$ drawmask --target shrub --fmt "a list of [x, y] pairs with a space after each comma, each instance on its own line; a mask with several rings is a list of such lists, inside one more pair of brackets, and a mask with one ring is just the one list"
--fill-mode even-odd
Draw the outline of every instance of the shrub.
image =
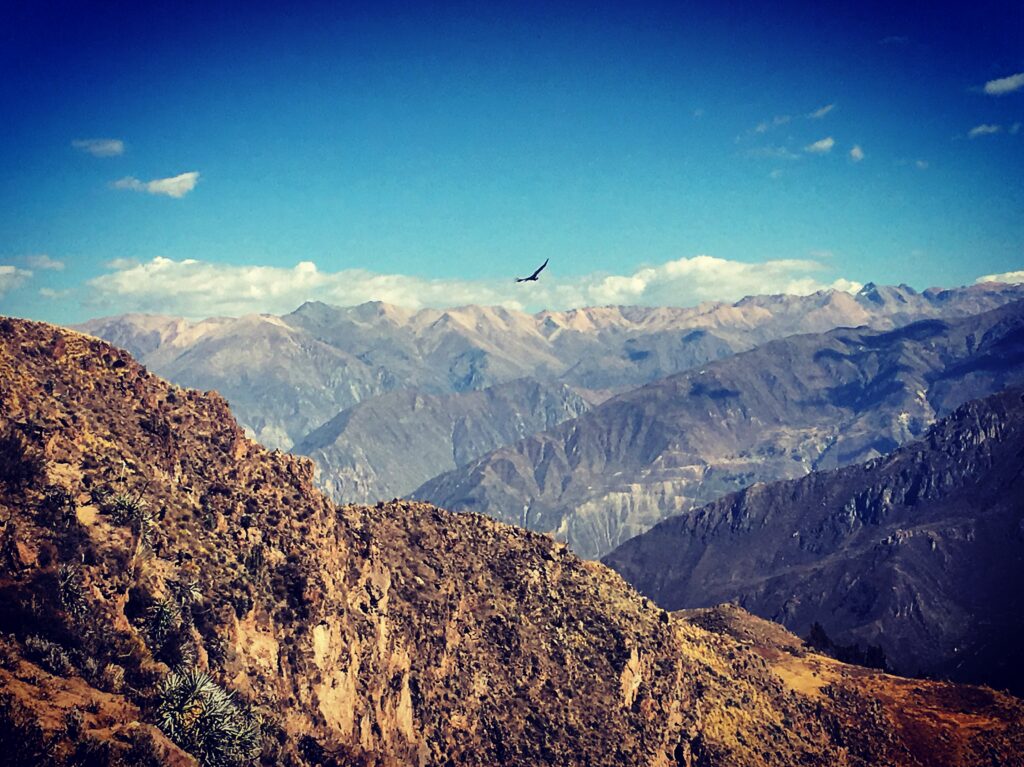
[[206, 674], [196, 668], [170, 673], [161, 684], [158, 691], [157, 724], [170, 739], [197, 759], [203, 767], [235, 767], [249, 763], [258, 756], [261, 746], [260, 720], [246, 706], [237, 702], [233, 693], [223, 689]]
[[266, 561], [265, 548], [262, 543], [256, 543], [244, 554], [243, 563], [252, 580], [259, 582], [262, 581], [266, 571]]
[[113, 492], [107, 485], [98, 485], [91, 488], [89, 492], [92, 503], [100, 509], [105, 509], [108, 505]]
[[126, 493], [121, 493], [104, 503], [102, 510], [111, 516], [116, 524], [131, 526], [135, 531], [145, 520], [152, 524], [152, 516], [149, 512], [147, 504], [139, 495], [133, 496]]
[[58, 596], [61, 607], [76, 621], [81, 620], [86, 614], [87, 606], [81, 568], [74, 564], [62, 564], [58, 569]]
[[45, 462], [43, 456], [27, 444], [22, 436], [9, 425], [0, 434], [0, 482], [13, 492], [20, 491], [43, 480], [45, 473]]
[[125, 673], [123, 667], [113, 663], [108, 663], [101, 669], [98, 687], [108, 692], [117, 693], [121, 692], [124, 682]]
[[159, 599], [151, 606], [148, 613], [146, 624], [146, 629], [150, 645], [156, 648], [162, 647], [169, 638], [177, 631], [181, 624], [181, 610], [177, 603], [170, 599]]
[[169, 581], [167, 585], [173, 597], [180, 606], [184, 616], [188, 617], [189, 608], [200, 603], [203, 597], [198, 581], [195, 578], [186, 577]]
[[147, 613], [145, 625], [147, 644], [156, 658], [172, 667], [191, 664], [195, 662], [197, 654], [185, 621], [182, 609], [174, 598], [166, 598], [155, 601]]
[[74, 673], [74, 667], [66, 651], [60, 646], [51, 641], [36, 635], [30, 635], [25, 640], [24, 644], [26, 655], [32, 660], [55, 675], [66, 677]]
[[57, 485], [51, 485], [46, 488], [44, 497], [41, 503], [38, 517], [41, 524], [56, 530], [67, 530], [77, 523], [75, 498], [72, 493]]
[[71, 740], [76, 740], [81, 736], [84, 725], [84, 718], [81, 710], [77, 707], [73, 707], [65, 713], [64, 720], [64, 735]]
[[152, 551], [156, 528], [156, 520], [147, 503], [141, 498], [141, 493], [133, 496], [126, 493], [121, 493], [107, 500], [101, 507], [102, 512], [109, 515], [114, 523], [130, 527], [136, 539], [135, 550], [132, 567], [133, 573], [135, 564], [141, 554], [148, 551]]

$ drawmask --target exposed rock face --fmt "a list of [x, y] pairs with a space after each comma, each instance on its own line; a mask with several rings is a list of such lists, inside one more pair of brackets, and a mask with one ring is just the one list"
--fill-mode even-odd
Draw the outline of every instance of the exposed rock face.
[[690, 308], [599, 307], [531, 315], [500, 308], [470, 306], [457, 309], [411, 311], [377, 302], [344, 309], [310, 302], [287, 316], [255, 315], [234, 319], [217, 318], [194, 323], [177, 318], [130, 315], [89, 321], [78, 328], [127, 349], [152, 370], [177, 384], [218, 391], [228, 399], [242, 424], [268, 447], [287, 449], [346, 408], [386, 392], [406, 387], [437, 395], [481, 389], [524, 377], [598, 390], [631, 388], [792, 333], [822, 332], [837, 326], [868, 325], [885, 330], [921, 318], [965, 316], [1024, 297], [1024, 287], [990, 284], [957, 289], [916, 292], [907, 287], [866, 287], [858, 296], [832, 290], [808, 296], [761, 296], [746, 298], [734, 304], [708, 303]]
[[612, 552], [604, 560], [641, 591], [666, 608], [699, 607], [733, 599], [756, 614], [776, 620], [804, 636], [817, 621], [837, 643], [881, 646], [891, 667], [904, 674], [927, 674], [1024, 691], [1017, 639], [1024, 631], [1024, 494], [1024, 390], [1016, 389], [966, 404], [931, 428], [921, 440], [862, 465], [812, 474], [799, 480], [758, 485], [660, 524]]
[[[14, 763], [66, 763], [76, 750], [103, 764], [104, 754], [138, 763], [190, 761], [151, 726], [169, 664], [200, 667], [263, 715], [262, 762], [301, 765], [794, 765], [1021, 764], [1024, 709], [1019, 701], [987, 690], [899, 680], [808, 657], [808, 668], [828, 665], [827, 685], [815, 686], [790, 667], [765, 660], [765, 650], [671, 617], [635, 593], [609, 568], [579, 559], [559, 543], [476, 515], [455, 515], [414, 502], [338, 509], [312, 488], [310, 461], [263, 450], [245, 438], [221, 398], [168, 386], [107, 344], [49, 326], [10, 320], [0, 322], [0, 434], [7, 449], [0, 459], [0, 630], [0, 741]], [[185, 709], [188, 725], [198, 709]]]
[[429, 395], [406, 389], [378, 396], [350, 408], [304, 438], [291, 452], [311, 457], [320, 468], [317, 484], [339, 502], [368, 503], [407, 495], [430, 478], [460, 466], [492, 450], [554, 426], [589, 409], [587, 401], [563, 384], [547, 384], [525, 379], [480, 390], [444, 396]]
[[921, 435], [934, 420], [971, 398], [987, 395], [1024, 379], [1024, 301], [956, 321], [926, 320], [886, 332], [842, 328], [822, 335], [793, 336], [648, 385], [608, 401], [576, 419], [492, 453], [426, 483], [411, 496], [456, 510], [472, 510], [558, 536], [583, 556], [600, 556], [660, 521], [756, 482], [803, 476], [810, 471], [868, 460]]

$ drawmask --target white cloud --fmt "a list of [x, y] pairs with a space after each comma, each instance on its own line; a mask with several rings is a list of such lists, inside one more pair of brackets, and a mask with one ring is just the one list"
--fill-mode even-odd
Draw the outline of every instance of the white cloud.
[[764, 133], [773, 128], [788, 124], [793, 118], [789, 115], [780, 115], [772, 118], [772, 120], [762, 122], [754, 128], [754, 132], [759, 133]]
[[72, 293], [72, 289], [56, 290], [44, 287], [39, 290], [39, 295], [44, 298], [51, 300], [67, 297]]
[[156, 195], [164, 195], [174, 198], [181, 198], [195, 187], [200, 176], [199, 172], [193, 171], [166, 178], [152, 180], [145, 182], [130, 176], [121, 179], [113, 183], [114, 188], [143, 192]]
[[785, 147], [779, 146], [772, 146], [770, 147], [757, 147], [749, 149], [745, 152], [745, 156], [754, 159], [774, 159], [795, 160], [801, 157]]
[[864, 152], [860, 145], [854, 145], [851, 149], [849, 153], [850, 158], [855, 162], [859, 162], [863, 160], [865, 156]]
[[1024, 88], [1024, 72], [993, 80], [984, 83], [984, 93], [991, 95], [1004, 95]]
[[107, 261], [103, 264], [104, 268], [112, 270], [124, 270], [138, 265], [141, 263], [137, 259], [125, 258], [116, 258]]
[[4, 295], [8, 292], [18, 287], [26, 280], [32, 276], [32, 272], [18, 268], [12, 265], [0, 265], [0, 296]]
[[64, 262], [52, 258], [45, 254], [39, 254], [26, 257], [26, 261], [30, 267], [34, 269], [43, 270], [62, 271], [65, 267]]
[[835, 108], [835, 103], [824, 106], [806, 115], [810, 119], [820, 119], [827, 115]]
[[920, 170], [927, 170], [929, 167], [929, 162], [925, 160], [919, 159], [915, 161], [915, 166]]
[[76, 139], [71, 142], [72, 146], [77, 149], [97, 157], [109, 157], [123, 155], [125, 148], [124, 142], [120, 139], [100, 138], [94, 138], [90, 139]]
[[989, 124], [981, 124], [974, 127], [968, 132], [968, 137], [972, 139], [984, 135], [989, 135], [997, 133], [1002, 129], [999, 125]]
[[901, 45], [909, 42], [909, 38], [905, 36], [892, 35], [894, 36], [888, 36], [880, 40], [879, 43], [885, 45]]
[[1012, 135], [1017, 135], [1020, 131], [1022, 126], [1021, 122], [1014, 122], [1010, 127], [1008, 132]]
[[[753, 293], [809, 293], [830, 287], [854, 291], [860, 286], [843, 278], [829, 283], [818, 278], [827, 268], [817, 260], [789, 259], [750, 263], [699, 255], [638, 269], [628, 274], [591, 274], [573, 278], [558, 277], [556, 260], [537, 283], [515, 284], [512, 274], [505, 280], [428, 279], [400, 274], [380, 274], [359, 268], [326, 273], [307, 260], [291, 268], [219, 264], [189, 259], [178, 261], [161, 257], [90, 279], [88, 303], [109, 313], [135, 311], [172, 314], [195, 318], [223, 315], [233, 316], [258, 312], [285, 313], [312, 298], [339, 305], [354, 305], [375, 299], [411, 308], [456, 306], [468, 304], [499, 305], [519, 309], [559, 309], [591, 305], [624, 304], [688, 306], [706, 300], [734, 300]], [[521, 269], [525, 273], [534, 267], [532, 261]]]
[[831, 151], [835, 144], [835, 140], [831, 137], [826, 137], [808, 145], [804, 148], [806, 152], [817, 154], [824, 154]]
[[1013, 271], [988, 275], [980, 277], [976, 280], [976, 283], [993, 282], [1016, 284], [1024, 283], [1024, 270]]

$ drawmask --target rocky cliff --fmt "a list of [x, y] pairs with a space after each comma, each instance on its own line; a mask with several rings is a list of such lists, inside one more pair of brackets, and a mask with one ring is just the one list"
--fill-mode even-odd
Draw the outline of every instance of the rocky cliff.
[[3, 319], [0, 331], [0, 747], [9, 764], [142, 764], [435, 765], [933, 765], [1020, 764], [1024, 746], [1021, 702], [986, 689], [907, 681], [854, 669], [811, 655], [780, 658], [776, 649], [671, 616], [628, 588], [612, 570], [580, 559], [551, 539], [474, 515], [454, 515], [420, 503], [336, 508], [312, 487], [309, 461], [265, 450], [247, 439], [220, 397], [169, 386], [105, 343], [46, 325]]
[[922, 434], [932, 422], [969, 399], [989, 394], [1024, 379], [1024, 301], [978, 315], [951, 321], [925, 320], [892, 330], [838, 329], [825, 334], [789, 337], [648, 385], [612, 399], [561, 426], [496, 451], [425, 484], [412, 495], [451, 509], [476, 511], [555, 535], [584, 556], [600, 556], [662, 520], [756, 482], [799, 477], [813, 470], [849, 464], [879, 456]]
[[890, 667], [904, 674], [925, 674], [986, 683], [1024, 693], [1024, 682], [1017, 651], [1017, 638], [1024, 634], [1024, 600], [1019, 587], [1024, 581], [1024, 390], [1014, 389], [966, 404], [933, 426], [921, 439], [869, 463], [769, 485], [760, 484], [663, 523], [614, 550], [604, 560], [641, 591], [666, 608], [701, 607], [732, 599], [752, 612], [778, 621], [805, 637], [815, 623], [837, 644], [881, 647]]

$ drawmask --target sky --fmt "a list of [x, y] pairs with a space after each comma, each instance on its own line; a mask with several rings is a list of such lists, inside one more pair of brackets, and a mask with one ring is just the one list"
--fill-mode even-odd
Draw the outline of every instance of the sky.
[[[1024, 4], [1016, 1], [949, 4], [859, 2], [842, 11], [823, 3], [594, 3], [327, 3], [281, 4], [0, 2], [0, 313], [64, 323], [132, 311], [202, 316], [288, 311], [313, 298], [343, 305], [378, 299], [413, 307], [484, 303], [538, 310], [593, 304], [691, 304], [755, 293], [855, 289], [864, 282], [952, 287], [991, 277], [1024, 282]], [[515, 284], [547, 258], [551, 261], [536, 283]]]

